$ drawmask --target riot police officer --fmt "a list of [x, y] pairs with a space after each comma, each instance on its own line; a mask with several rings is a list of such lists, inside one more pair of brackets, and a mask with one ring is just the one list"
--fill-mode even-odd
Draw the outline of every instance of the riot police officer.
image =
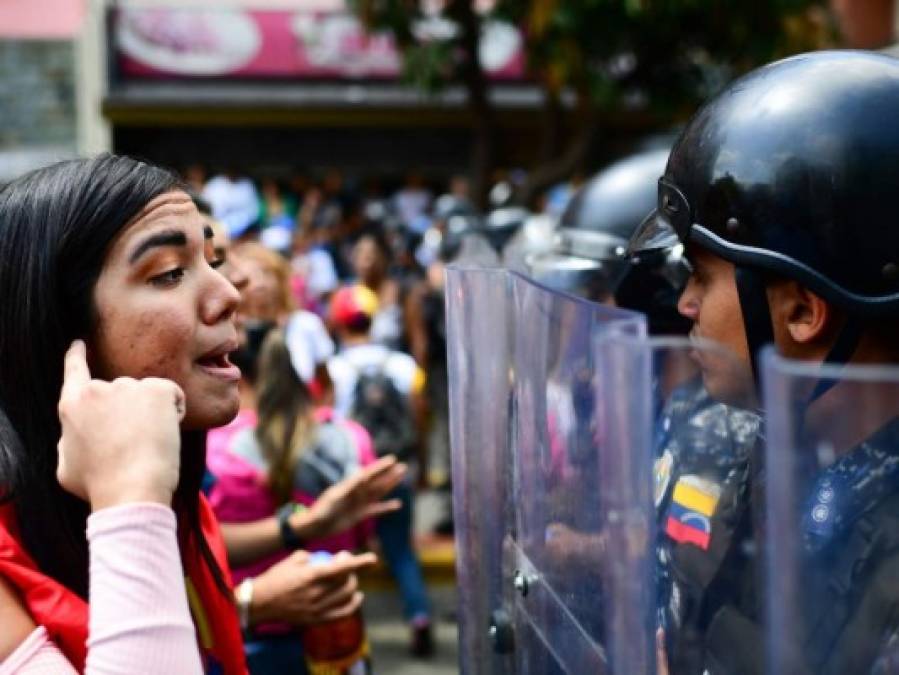
[[[720, 566], [733, 534], [733, 515], [743, 508], [749, 453], [760, 425], [757, 413], [714, 401], [696, 378], [667, 387], [663, 383], [679, 379], [670, 372], [682, 367], [676, 356], [661, 348], [657, 353], [654, 382], [655, 417], [654, 464], [655, 505], [659, 532], [656, 552], [659, 611], [659, 624], [668, 634], [677, 671], [692, 671], [687, 662], [696, 660], [695, 651], [684, 646], [695, 640], [705, 588], [690, 576], [711, 577]], [[575, 194], [562, 217], [553, 252], [529, 258], [531, 275], [550, 287], [644, 313], [651, 335], [685, 335], [692, 324], [677, 312], [677, 300], [689, 275], [681, 244], [675, 240], [661, 250], [643, 251], [639, 256], [627, 256], [626, 243], [656, 204], [658, 174], [663, 172], [669, 153], [668, 145], [626, 157], [598, 173]], [[681, 507], [674, 498], [690, 488], [716, 495], [723, 506], [710, 522], [714, 547], [702, 547], [666, 526], [671, 512]], [[580, 435], [590, 444], [590, 433]]]
[[[824, 364], [899, 362], [899, 235], [894, 208], [899, 160], [899, 61], [883, 55], [847, 51], [806, 54], [760, 68], [728, 87], [694, 116], [673, 148], [658, 188], [658, 210], [642, 225], [630, 244], [637, 254], [684, 244], [693, 272], [679, 302], [680, 312], [692, 321], [691, 335], [723, 343], [757, 372], [759, 348], [772, 342], [784, 356]], [[881, 643], [895, 633], [899, 619], [899, 586], [878, 581], [899, 576], [897, 520], [899, 484], [892, 469], [899, 461], [899, 424], [886, 418], [878, 430], [837, 450], [837, 459], [809, 484], [826, 487], [815, 493], [834, 507], [823, 511], [812, 495], [798, 495], [794, 513], [773, 515], [803, 522], [804, 564], [817, 571], [800, 580], [811, 603], [799, 610], [803, 631], [798, 672], [871, 672]], [[694, 602], [692, 640], [668, 642], [669, 650], [690, 652], [693, 658], [680, 660], [669, 652], [673, 672], [687, 662], [684, 672], [747, 673], [764, 671], [764, 652], [758, 648], [763, 616], [756, 551], [765, 546], [764, 525], [754, 533], [749, 509], [739, 503], [748, 496], [755, 507], [765, 487], [763, 468], [754, 465], [726, 516], [731, 528], [718, 562], [710, 569], [683, 560], [677, 571], [687, 596], [677, 602]], [[724, 402], [745, 394], [731, 377], [704, 367], [703, 380], [711, 394]], [[838, 393], [833, 379], [822, 378], [806, 395], [803, 414], [810, 417], [823, 400]], [[714, 506], [718, 516], [726, 501], [719, 498]]]

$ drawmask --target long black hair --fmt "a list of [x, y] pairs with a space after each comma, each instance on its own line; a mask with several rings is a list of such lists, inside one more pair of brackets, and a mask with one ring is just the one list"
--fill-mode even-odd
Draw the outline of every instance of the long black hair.
[[[128, 158], [105, 154], [92, 159], [65, 161], [24, 175], [0, 190], [0, 403], [21, 443], [0, 443], [0, 495], [5, 502], [12, 499], [24, 544], [42, 571], [86, 599], [88, 588], [88, 554], [85, 530], [89, 506], [62, 489], [56, 480], [57, 444], [62, 432], [56, 409], [62, 386], [64, 353], [74, 339], [90, 340], [98, 324], [93, 292], [113, 240], [156, 197], [184, 187], [169, 171]], [[182, 543], [193, 539], [223, 593], [228, 588], [200, 529], [198, 494], [205, 467], [205, 432], [182, 433], [181, 478], [173, 502]]]

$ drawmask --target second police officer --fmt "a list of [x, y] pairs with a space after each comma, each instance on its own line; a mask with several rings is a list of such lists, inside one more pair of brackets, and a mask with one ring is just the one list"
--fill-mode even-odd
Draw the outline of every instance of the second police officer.
[[[713, 400], [697, 378], [668, 388], [663, 383], [681, 380], [684, 363], [676, 354], [659, 349], [654, 364], [655, 438], [653, 447], [655, 496], [658, 529], [657, 558], [659, 625], [667, 636], [673, 672], [701, 672], [703, 617], [710, 581], [720, 571], [747, 502], [748, 458], [759, 428], [759, 416], [754, 412]], [[679, 241], [673, 240], [629, 258], [626, 244], [656, 203], [658, 175], [664, 171], [669, 152], [668, 146], [634, 154], [603, 169], [578, 191], [563, 214], [553, 251], [529, 257], [531, 276], [556, 289], [645, 313], [651, 335], [687, 335], [692, 323], [677, 312], [677, 299], [690, 273]], [[677, 502], [692, 495], [706, 501], [715, 500], [715, 512], [711, 514], [708, 541], [699, 541], [674, 525], [670, 526], [671, 514], [683, 506]]]

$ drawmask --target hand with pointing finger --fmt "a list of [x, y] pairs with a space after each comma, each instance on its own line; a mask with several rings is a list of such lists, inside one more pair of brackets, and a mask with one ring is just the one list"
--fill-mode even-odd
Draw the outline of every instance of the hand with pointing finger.
[[299, 627], [333, 620], [351, 615], [361, 606], [363, 597], [358, 588], [356, 572], [373, 565], [378, 559], [372, 554], [353, 555], [342, 551], [327, 562], [313, 565], [309, 563], [310, 555], [304, 551], [297, 551], [254, 578], [254, 588], [250, 616], [251, 622], [255, 624], [271, 621], [285, 621]]
[[180, 387], [171, 381], [157, 378], [141, 379], [119, 378], [109, 382], [92, 379], [87, 363], [85, 344], [80, 340], [74, 342], [66, 354], [64, 380], [58, 408], [62, 431], [58, 446], [59, 456], [57, 478], [64, 489], [89, 502], [94, 510], [131, 502], [156, 502], [169, 505], [179, 479], [180, 463], [180, 422], [185, 412], [185, 397]]

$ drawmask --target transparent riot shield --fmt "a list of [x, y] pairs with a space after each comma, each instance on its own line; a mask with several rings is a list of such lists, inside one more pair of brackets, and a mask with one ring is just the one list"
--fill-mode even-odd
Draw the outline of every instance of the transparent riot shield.
[[[594, 304], [546, 289], [516, 274], [496, 269], [449, 269], [446, 277], [451, 436], [459, 593], [461, 666], [464, 673], [503, 673], [604, 672], [606, 653], [595, 620], [597, 570], [590, 560], [590, 536], [598, 530], [596, 476], [599, 466], [597, 402], [594, 390], [596, 368], [592, 340], [599, 333], [612, 330], [637, 337], [644, 333], [644, 321], [639, 315]], [[585, 554], [565, 563], [570, 532], [584, 539]]]
[[462, 269], [448, 268], [446, 274], [447, 336], [448, 353], [451, 456], [459, 602], [460, 658], [463, 673], [491, 673], [514, 672], [508, 649], [494, 648], [488, 633], [491, 614], [502, 607], [501, 540], [509, 519], [506, 513], [506, 497], [512, 356], [510, 348], [514, 311], [509, 299], [509, 277], [502, 269]]
[[753, 548], [742, 526], [747, 517], [749, 466], [760, 424], [750, 366], [717, 347], [684, 340], [645, 339], [642, 322], [628, 314], [563, 295], [499, 270], [452, 270], [448, 276], [451, 424], [460, 603], [461, 659], [463, 673], [609, 673], [635, 675], [663, 672], [704, 672], [706, 612], [725, 608], [731, 600], [729, 582], [751, 583], [756, 560], [733, 555]]
[[763, 369], [766, 440], [763, 489], [765, 509], [757, 524], [765, 548], [767, 592], [767, 669], [773, 673], [899, 673], [899, 418], [899, 368], [884, 366], [823, 366], [786, 360], [771, 351], [765, 355]]
[[[677, 338], [653, 338], [646, 343], [648, 365], [641, 370], [645, 385], [636, 393], [632, 408], [650, 410], [643, 419], [628, 418], [626, 410], [617, 411], [612, 420], [624, 418], [631, 450], [652, 456], [652, 509], [655, 523], [653, 581], [658, 673], [682, 674], [755, 672], [717, 667], [717, 652], [711, 652], [716, 617], [728, 614], [744, 587], [752, 587], [759, 572], [751, 528], [750, 482], [761, 424], [751, 365], [716, 344]], [[722, 644], [727, 654], [741, 649], [759, 650], [757, 643], [726, 640]], [[630, 350], [613, 344], [611, 366], [620, 368]]]
[[[612, 643], [640, 645], [639, 635], [627, 632], [621, 618], [649, 606], [643, 597], [627, 603], [614, 604], [609, 594], [619, 590], [607, 574], [617, 561], [628, 559], [631, 577], [626, 587], [645, 592], [646, 584], [640, 582], [641, 561], [648, 560], [644, 549], [619, 548], [606, 560], [607, 543], [619, 524], [610, 523], [610, 513], [631, 514], [647, 504], [631, 486], [631, 466], [619, 461], [621, 447], [609, 436], [605, 406], [611, 401], [599, 390], [616, 386], [605, 375], [594, 344], [601, 335], [616, 335], [636, 340], [644, 336], [643, 318], [555, 292], [517, 277], [511, 292], [518, 321], [512, 347], [514, 372], [510, 436], [511, 506], [513, 528], [503, 538], [504, 578], [512, 582], [506, 585], [506, 604], [511, 610], [515, 634], [516, 673], [640, 672], [645, 660], [629, 658], [630, 653], [609, 649]], [[648, 463], [636, 473], [648, 487]], [[610, 506], [612, 492], [624, 496], [624, 503]], [[616, 370], [620, 383], [630, 375]]]
[[470, 232], [460, 236], [458, 250], [452, 258], [453, 263], [460, 266], [471, 267], [491, 268], [500, 266], [500, 258], [486, 237], [479, 232]]

